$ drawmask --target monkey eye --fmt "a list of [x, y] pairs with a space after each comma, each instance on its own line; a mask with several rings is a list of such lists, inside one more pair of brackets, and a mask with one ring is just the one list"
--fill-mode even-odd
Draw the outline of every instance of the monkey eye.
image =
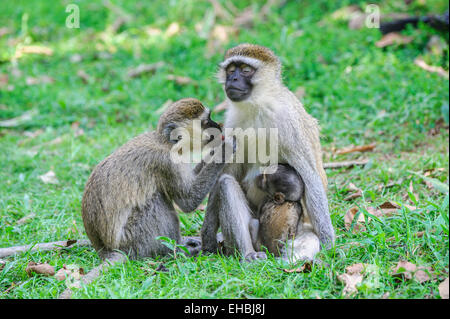
[[229, 74], [229, 75], [233, 73], [236, 69], [235, 65], [233, 64], [231, 64], [226, 70], [227, 74]]
[[249, 75], [253, 72], [253, 68], [251, 68], [251, 67], [247, 65], [242, 65], [244, 66], [241, 66], [242, 71], [244, 75]]

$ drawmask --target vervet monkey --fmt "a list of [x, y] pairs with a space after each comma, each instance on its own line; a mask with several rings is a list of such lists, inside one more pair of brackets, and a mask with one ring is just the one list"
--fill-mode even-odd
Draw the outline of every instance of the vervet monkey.
[[275, 173], [269, 174], [261, 173], [255, 180], [256, 186], [267, 194], [267, 198], [261, 202], [257, 217], [259, 218], [250, 220], [250, 231], [252, 238], [253, 245], [256, 250], [261, 250], [261, 245], [265, 246], [269, 252], [277, 256], [281, 255], [287, 241], [294, 238], [297, 231], [297, 227], [302, 213], [302, 209], [300, 201], [304, 191], [304, 185], [302, 179], [293, 168], [288, 165], [278, 164]]
[[[321, 244], [328, 248], [333, 245], [335, 236], [328, 209], [328, 203], [326, 195], [327, 181], [325, 172], [322, 166], [322, 155], [319, 137], [319, 129], [317, 121], [307, 113], [297, 98], [282, 82], [280, 61], [270, 49], [261, 46], [249, 44], [242, 44], [228, 50], [225, 55], [225, 59], [220, 65], [219, 82], [223, 84], [226, 95], [227, 108], [224, 128], [278, 128], [278, 162], [290, 165], [301, 176], [305, 187], [301, 202], [304, 209], [302, 221], [299, 225], [294, 241], [290, 246], [294, 248], [291, 257], [310, 259], [321, 249], [314, 238], [311, 245], [309, 239], [318, 237]], [[254, 180], [264, 163], [258, 161], [254, 163], [248, 162], [228, 164], [211, 193], [202, 230], [202, 249], [212, 252], [217, 251], [216, 235], [217, 229], [221, 226], [225, 247], [238, 250], [246, 260], [266, 258], [265, 252], [255, 252], [249, 231], [249, 223], [255, 216], [255, 211], [264, 196], [257, 188]], [[236, 147], [247, 149], [249, 144], [240, 142]]]
[[[196, 209], [214, 185], [224, 166], [224, 161], [199, 164], [195, 170], [190, 163], [177, 163], [172, 160], [171, 152], [176, 143], [193, 143], [194, 120], [199, 120], [203, 131], [213, 128], [220, 132], [220, 126], [210, 119], [210, 110], [204, 107], [199, 100], [188, 98], [173, 103], [160, 117], [156, 131], [145, 133], [134, 138], [119, 148], [96, 166], [87, 182], [82, 201], [82, 216], [87, 235], [101, 258], [110, 260], [121, 255], [114, 250], [120, 250], [133, 259], [167, 254], [171, 251], [155, 238], [162, 236], [169, 237], [179, 243], [183, 243], [180, 233], [179, 219], [174, 207], [173, 202], [184, 212], [190, 212]], [[185, 141], [175, 132], [180, 129], [188, 130], [190, 140]], [[213, 139], [214, 135], [203, 134], [201, 143], [205, 145]], [[187, 242], [188, 246], [199, 246], [194, 242]], [[221, 146], [225, 147], [225, 142], [220, 141]]]

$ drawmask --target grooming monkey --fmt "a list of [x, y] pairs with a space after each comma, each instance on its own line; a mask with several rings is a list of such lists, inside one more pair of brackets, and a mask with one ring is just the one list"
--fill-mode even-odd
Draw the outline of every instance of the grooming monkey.
[[[225, 116], [225, 128], [278, 128], [278, 162], [290, 165], [301, 177], [304, 183], [304, 194], [301, 200], [304, 211], [293, 242], [288, 243], [293, 249], [286, 253], [288, 258], [299, 259], [313, 259], [315, 254], [321, 249], [319, 243], [330, 249], [334, 242], [334, 231], [329, 214], [326, 194], [327, 182], [326, 175], [322, 165], [322, 156], [317, 121], [306, 112], [302, 105], [291, 91], [282, 84], [281, 63], [272, 51], [264, 47], [250, 44], [242, 44], [228, 50], [225, 55], [225, 59], [220, 65], [219, 82], [223, 83], [228, 107]], [[216, 232], [221, 227], [226, 248], [238, 250], [246, 260], [266, 258], [265, 253], [255, 251], [249, 231], [250, 220], [255, 217], [255, 212], [265, 195], [255, 186], [255, 179], [264, 163], [247, 163], [235, 163], [227, 165], [224, 172], [211, 192], [202, 230], [202, 250], [213, 252], [217, 251]], [[248, 144], [240, 142], [236, 147], [248, 149]]]
[[[87, 181], [82, 201], [82, 216], [87, 235], [101, 258], [105, 260], [101, 265], [93, 269], [81, 279], [85, 284], [90, 283], [112, 264], [125, 261], [124, 253], [132, 259], [168, 254], [170, 250], [155, 238], [163, 236], [173, 239], [178, 243], [185, 244], [191, 254], [196, 254], [200, 249], [201, 242], [192, 238], [181, 238], [178, 216], [174, 208], [173, 201], [186, 213], [195, 210], [213, 186], [224, 167], [225, 157], [234, 152], [234, 147], [219, 139], [221, 127], [210, 119], [210, 110], [206, 108], [197, 99], [187, 98], [173, 103], [160, 117], [156, 131], [145, 133], [134, 138], [119, 148], [96, 166]], [[192, 141], [195, 119], [201, 122], [201, 145], [209, 144], [215, 139], [222, 148], [222, 152], [215, 152], [217, 148], [210, 150], [214, 153], [207, 163], [203, 161], [194, 168], [188, 163], [179, 163], [172, 160], [171, 152], [177, 143], [185, 143], [191, 148], [194, 142]], [[71, 295], [71, 291], [68, 287], [58, 298], [67, 300]], [[179, 129], [184, 129], [189, 133], [185, 141], [182, 134], [178, 135]]]
[[302, 214], [302, 209], [300, 201], [304, 191], [304, 185], [302, 179], [293, 168], [288, 165], [277, 165], [276, 173], [268, 174], [263, 173], [255, 178], [256, 186], [267, 194], [267, 198], [263, 200], [258, 211], [258, 219], [252, 219], [250, 222], [250, 231], [252, 238], [253, 245], [256, 250], [261, 250], [260, 245], [265, 246], [269, 252], [277, 256], [281, 255], [287, 241], [294, 238], [297, 231], [298, 222]]
[[[180, 233], [179, 220], [173, 205], [174, 201], [183, 212], [194, 211], [206, 196], [215, 183], [224, 166], [224, 161], [199, 164], [200, 168], [193, 169], [190, 163], [177, 163], [173, 161], [170, 154], [175, 144], [184, 142], [192, 146], [193, 120], [200, 120], [202, 132], [212, 128], [220, 133], [220, 126], [210, 119], [210, 111], [196, 99], [188, 98], [173, 103], [162, 115], [158, 123], [157, 130], [139, 135], [122, 146], [97, 165], [87, 182], [82, 201], [82, 215], [87, 235], [102, 259], [109, 259], [118, 253], [114, 250], [120, 250], [132, 259], [166, 254], [171, 251], [155, 238], [161, 235], [173, 239], [178, 243], [183, 243]], [[190, 140], [186, 141], [176, 133], [179, 128], [188, 131]], [[202, 134], [202, 146], [213, 140], [214, 135]], [[188, 248], [195, 243], [188, 242]], [[220, 141], [223, 147], [226, 145]]]

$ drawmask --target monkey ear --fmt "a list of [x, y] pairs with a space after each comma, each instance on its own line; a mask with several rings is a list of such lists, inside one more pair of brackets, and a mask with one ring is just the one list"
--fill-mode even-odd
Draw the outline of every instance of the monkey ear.
[[273, 200], [274, 200], [276, 204], [283, 204], [285, 201], [285, 196], [284, 194], [280, 192], [276, 192], [274, 195]]
[[169, 142], [174, 144], [178, 142], [178, 139], [172, 139], [170, 138], [171, 132], [178, 126], [174, 123], [167, 123], [163, 128], [163, 134]]

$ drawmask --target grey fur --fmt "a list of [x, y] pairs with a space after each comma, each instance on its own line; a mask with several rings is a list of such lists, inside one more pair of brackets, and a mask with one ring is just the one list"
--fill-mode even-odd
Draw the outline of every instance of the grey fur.
[[[301, 103], [290, 90], [283, 85], [280, 75], [281, 69], [280, 63], [267, 61], [260, 59], [261, 64], [257, 69], [252, 79], [253, 87], [251, 95], [245, 100], [240, 102], [234, 102], [227, 98], [228, 107], [225, 116], [225, 128], [278, 128], [278, 139], [279, 163], [289, 164], [302, 178], [305, 188], [301, 201], [304, 212], [298, 228], [297, 237], [301, 237], [301, 242], [296, 241], [294, 246], [300, 249], [311, 249], [307, 254], [297, 251], [290, 256], [311, 256], [317, 252], [316, 240], [317, 236], [321, 244], [329, 249], [334, 243], [334, 231], [328, 209], [328, 202], [326, 194], [327, 180], [322, 164], [322, 154], [319, 137], [319, 127], [317, 121], [307, 113]], [[220, 179], [218, 184], [214, 188], [213, 193], [218, 191], [222, 188], [226, 188], [233, 197], [218, 198], [218, 196], [210, 197], [202, 231], [202, 244], [204, 249], [209, 250], [214, 249], [215, 233], [217, 227], [217, 218], [209, 215], [229, 215], [227, 220], [220, 219], [220, 227], [226, 228], [237, 221], [249, 221], [256, 217], [255, 207], [259, 206], [262, 198], [254, 188], [254, 172], [265, 163], [246, 164], [230, 164], [223, 170], [230, 176], [227, 183]], [[243, 252], [242, 247], [249, 247], [249, 222], [245, 224], [237, 222], [239, 226], [235, 233], [230, 234], [231, 239], [229, 244], [234, 245], [243, 254], [248, 254], [248, 248]], [[269, 49], [263, 47], [244, 44], [235, 49], [231, 49], [227, 52], [239, 52], [243, 57], [245, 53], [257, 60], [259, 55], [264, 56], [274, 55]], [[219, 82], [225, 84], [226, 80], [225, 70], [221, 68], [218, 75]], [[247, 145], [237, 145], [241, 147], [247, 149]], [[241, 55], [234, 55], [237, 60]], [[245, 198], [239, 203], [244, 193]], [[313, 227], [307, 227], [310, 222]], [[311, 246], [307, 243], [311, 239]]]
[[82, 214], [86, 232], [94, 247], [103, 259], [108, 259], [114, 250], [120, 250], [132, 259], [166, 254], [171, 251], [155, 238], [159, 236], [168, 237], [182, 243], [178, 218], [173, 202], [185, 213], [196, 209], [214, 185], [224, 166], [223, 162], [219, 163], [200, 164], [196, 170], [188, 163], [177, 164], [171, 160], [170, 151], [173, 145], [167, 134], [167, 127], [188, 127], [193, 119], [200, 118], [209, 115], [209, 110], [197, 110], [199, 101], [192, 99], [183, 99], [173, 104], [161, 117], [157, 130], [137, 136], [118, 149], [96, 166], [87, 182], [82, 202]]

